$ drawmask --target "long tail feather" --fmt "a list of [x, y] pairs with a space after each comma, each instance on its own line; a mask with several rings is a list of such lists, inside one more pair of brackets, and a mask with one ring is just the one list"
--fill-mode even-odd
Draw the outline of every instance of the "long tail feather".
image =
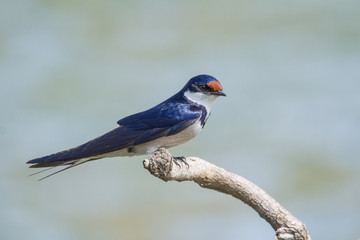
[[36, 172], [29, 175], [29, 177], [40, 174], [41, 173], [48, 171], [56, 167], [57, 166], [52, 166], [54, 167], [50, 167]]
[[96, 160], [94, 159], [78, 159], [80, 160], [64, 162], [62, 165], [59, 165], [48, 168], [37, 172], [29, 176], [40, 174], [38, 173], [41, 173], [47, 171], [59, 166], [64, 166], [70, 164], [72, 164], [71, 165], [64, 168], [55, 172], [45, 176], [45, 177], [40, 178], [39, 181], [43, 180], [49, 177], [59, 173], [61, 172], [69, 169], [82, 164], [86, 162], [92, 160]]
[[85, 163], [86, 162], [81, 162], [83, 163], [75, 164], [71, 165], [60, 170], [50, 174], [46, 176], [39, 179], [39, 181], [43, 180], [49, 177], [59, 173], [63, 171], [67, 170], [81, 164]]

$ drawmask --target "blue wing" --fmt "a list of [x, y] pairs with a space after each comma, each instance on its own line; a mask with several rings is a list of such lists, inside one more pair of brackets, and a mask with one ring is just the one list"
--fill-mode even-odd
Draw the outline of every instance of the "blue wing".
[[31, 160], [26, 163], [35, 164], [30, 167], [44, 167], [61, 165], [66, 164], [71, 164], [73, 160], [84, 158], [95, 158], [99, 155], [135, 146], [161, 137], [173, 135], [182, 131], [200, 118], [203, 120], [206, 115], [202, 107], [188, 104], [176, 104], [164, 102], [146, 111], [131, 115], [118, 121], [119, 127], [93, 140], [74, 148], [36, 159]]
[[168, 136], [176, 134], [180, 132], [192, 124], [199, 119], [204, 115], [203, 110], [200, 106], [186, 104], [172, 103], [164, 103], [158, 105], [155, 107], [146, 111], [135, 114], [122, 119], [117, 122], [121, 127], [125, 127], [135, 131], [139, 134], [133, 144], [136, 145], [150, 141], [164, 136]]

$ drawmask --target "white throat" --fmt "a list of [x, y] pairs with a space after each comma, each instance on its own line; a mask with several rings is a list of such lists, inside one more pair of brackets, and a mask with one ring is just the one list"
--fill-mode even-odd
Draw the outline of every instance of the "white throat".
[[205, 94], [198, 92], [192, 92], [188, 90], [186, 92], [185, 90], [184, 96], [189, 100], [197, 103], [205, 107], [209, 115], [211, 108], [211, 107], [214, 102], [217, 98], [219, 96]]

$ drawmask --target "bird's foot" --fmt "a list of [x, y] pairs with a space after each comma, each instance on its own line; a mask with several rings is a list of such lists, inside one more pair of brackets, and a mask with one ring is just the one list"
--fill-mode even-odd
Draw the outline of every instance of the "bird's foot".
[[185, 157], [184, 156], [180, 156], [178, 157], [173, 157], [173, 160], [176, 165], [180, 168], [181, 168], [181, 166], [178, 161], [182, 162], [183, 163], [188, 167], [186, 168], [189, 168], [189, 164], [187, 162]]

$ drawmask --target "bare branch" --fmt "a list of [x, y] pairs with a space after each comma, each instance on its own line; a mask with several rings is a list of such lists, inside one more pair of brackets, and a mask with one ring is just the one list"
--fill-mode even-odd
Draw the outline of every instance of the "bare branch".
[[187, 164], [178, 160], [175, 160], [164, 147], [155, 152], [147, 159], [143, 161], [144, 167], [153, 175], [165, 181], [193, 181], [197, 183], [202, 187], [211, 189], [234, 196], [250, 206], [263, 218], [269, 223], [276, 232], [275, 239], [282, 240], [311, 240], [305, 225], [277, 202], [271, 196], [254, 184], [242, 177], [226, 171], [226, 170], [199, 158], [193, 157], [186, 158]]

